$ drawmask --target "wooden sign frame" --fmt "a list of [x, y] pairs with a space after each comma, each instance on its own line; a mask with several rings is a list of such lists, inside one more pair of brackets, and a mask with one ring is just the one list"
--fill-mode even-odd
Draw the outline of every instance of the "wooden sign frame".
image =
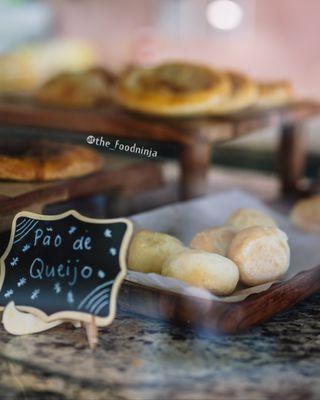
[[[74, 210], [55, 215], [45, 215], [24, 211], [17, 214], [13, 219], [9, 243], [4, 253], [0, 259], [0, 292], [5, 279], [6, 269], [5, 261], [10, 252], [13, 247], [17, 221], [21, 217], [36, 219], [42, 221], [54, 221], [63, 219], [67, 217], [72, 216], [78, 220], [88, 223], [102, 224], [125, 223], [126, 229], [119, 251], [119, 261], [120, 271], [116, 277], [111, 290], [110, 298], [109, 315], [106, 317], [101, 317], [79, 311], [60, 311], [49, 315], [38, 308], [20, 305], [16, 305], [18, 310], [29, 313], [39, 318], [44, 322], [51, 323], [58, 320], [71, 321], [81, 321], [85, 324], [92, 324], [94, 318], [94, 324], [98, 327], [103, 327], [109, 325], [114, 319], [116, 312], [116, 301], [121, 284], [125, 277], [127, 269], [126, 264], [126, 254], [133, 231], [133, 225], [131, 221], [125, 218], [109, 219], [97, 219], [84, 216]], [[0, 311], [4, 310], [6, 306], [0, 306]]]

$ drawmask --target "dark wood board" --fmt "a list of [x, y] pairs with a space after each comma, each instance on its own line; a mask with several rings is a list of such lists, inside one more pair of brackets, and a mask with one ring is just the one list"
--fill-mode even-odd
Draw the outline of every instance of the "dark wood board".
[[74, 132], [91, 133], [146, 140], [152, 140], [185, 144], [191, 144], [195, 141], [213, 143], [230, 140], [243, 135], [250, 133], [254, 130], [277, 124], [294, 124], [316, 115], [320, 113], [320, 103], [305, 100], [296, 102], [280, 107], [265, 109], [259, 109], [253, 108], [245, 110], [239, 113], [223, 117], [162, 118], [130, 113], [114, 105], [102, 109], [92, 110], [83, 110], [51, 108], [34, 104], [30, 101], [10, 101], [1, 100], [0, 105], [0, 123], [6, 125], [26, 126], [35, 128], [68, 130]]
[[295, 304], [320, 290], [320, 266], [298, 274], [290, 280], [274, 284], [271, 288], [261, 293], [251, 295], [243, 301], [235, 303], [228, 303], [203, 299], [140, 285], [125, 281], [120, 292], [119, 303], [120, 307], [123, 311], [135, 313], [147, 317], [165, 320], [181, 325], [221, 333], [233, 334], [243, 332], [268, 319], [280, 312], [291, 307]]

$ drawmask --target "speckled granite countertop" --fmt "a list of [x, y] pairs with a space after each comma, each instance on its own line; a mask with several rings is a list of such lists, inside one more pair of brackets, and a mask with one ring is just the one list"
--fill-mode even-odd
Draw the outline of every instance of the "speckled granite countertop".
[[13, 337], [0, 330], [1, 351], [0, 400], [15, 399], [68, 399], [87, 400], [110, 399], [135, 399], [139, 400], [168, 399], [194, 400], [217, 399], [227, 400], [231, 399], [250, 400], [270, 399], [303, 400], [320, 399], [320, 293], [263, 325], [245, 334], [233, 336], [217, 336], [180, 328], [169, 324], [121, 314], [113, 324], [101, 333], [99, 347], [93, 352], [88, 349], [83, 330], [69, 327], [60, 327], [45, 333], [23, 337]]

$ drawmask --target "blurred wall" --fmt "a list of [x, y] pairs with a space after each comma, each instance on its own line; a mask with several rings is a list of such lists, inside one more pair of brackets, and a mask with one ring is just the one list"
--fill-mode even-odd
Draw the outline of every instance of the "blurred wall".
[[318, 39], [320, 35], [319, 17], [320, 13], [320, 0], [297, 1], [293, 0], [242, 0], [245, 7], [245, 24], [235, 31], [226, 33], [216, 32], [207, 24], [205, 17], [205, 7], [207, 0], [83, 0], [76, 1], [66, 0], [50, 0], [56, 14], [56, 30], [58, 35], [69, 37], [85, 38], [91, 41], [100, 53], [102, 62], [116, 69], [129, 62], [154, 62], [168, 58], [194, 59], [220, 66], [242, 69], [259, 78], [287, 78], [293, 81], [298, 93], [305, 96], [320, 96], [320, 79], [318, 71], [320, 70], [320, 44]]

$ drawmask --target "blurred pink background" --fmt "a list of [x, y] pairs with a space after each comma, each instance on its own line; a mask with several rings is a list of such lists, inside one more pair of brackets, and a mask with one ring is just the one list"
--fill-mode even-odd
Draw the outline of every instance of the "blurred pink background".
[[129, 0], [106, 1], [102, 0], [78, 1], [50, 0], [56, 14], [56, 31], [59, 36], [71, 38], [80, 38], [88, 40], [93, 44], [101, 58], [101, 62], [115, 69], [121, 68], [125, 63], [136, 62], [150, 63], [170, 58], [188, 59], [243, 70], [258, 78], [284, 78], [292, 80], [297, 94], [309, 97], [320, 96], [320, 45], [319, 41], [320, 31], [319, 17], [320, 13], [320, 0], [297, 1], [289, 0], [243, 0], [244, 20], [242, 26], [231, 32], [218, 32], [209, 26], [205, 16], [206, 0]]

